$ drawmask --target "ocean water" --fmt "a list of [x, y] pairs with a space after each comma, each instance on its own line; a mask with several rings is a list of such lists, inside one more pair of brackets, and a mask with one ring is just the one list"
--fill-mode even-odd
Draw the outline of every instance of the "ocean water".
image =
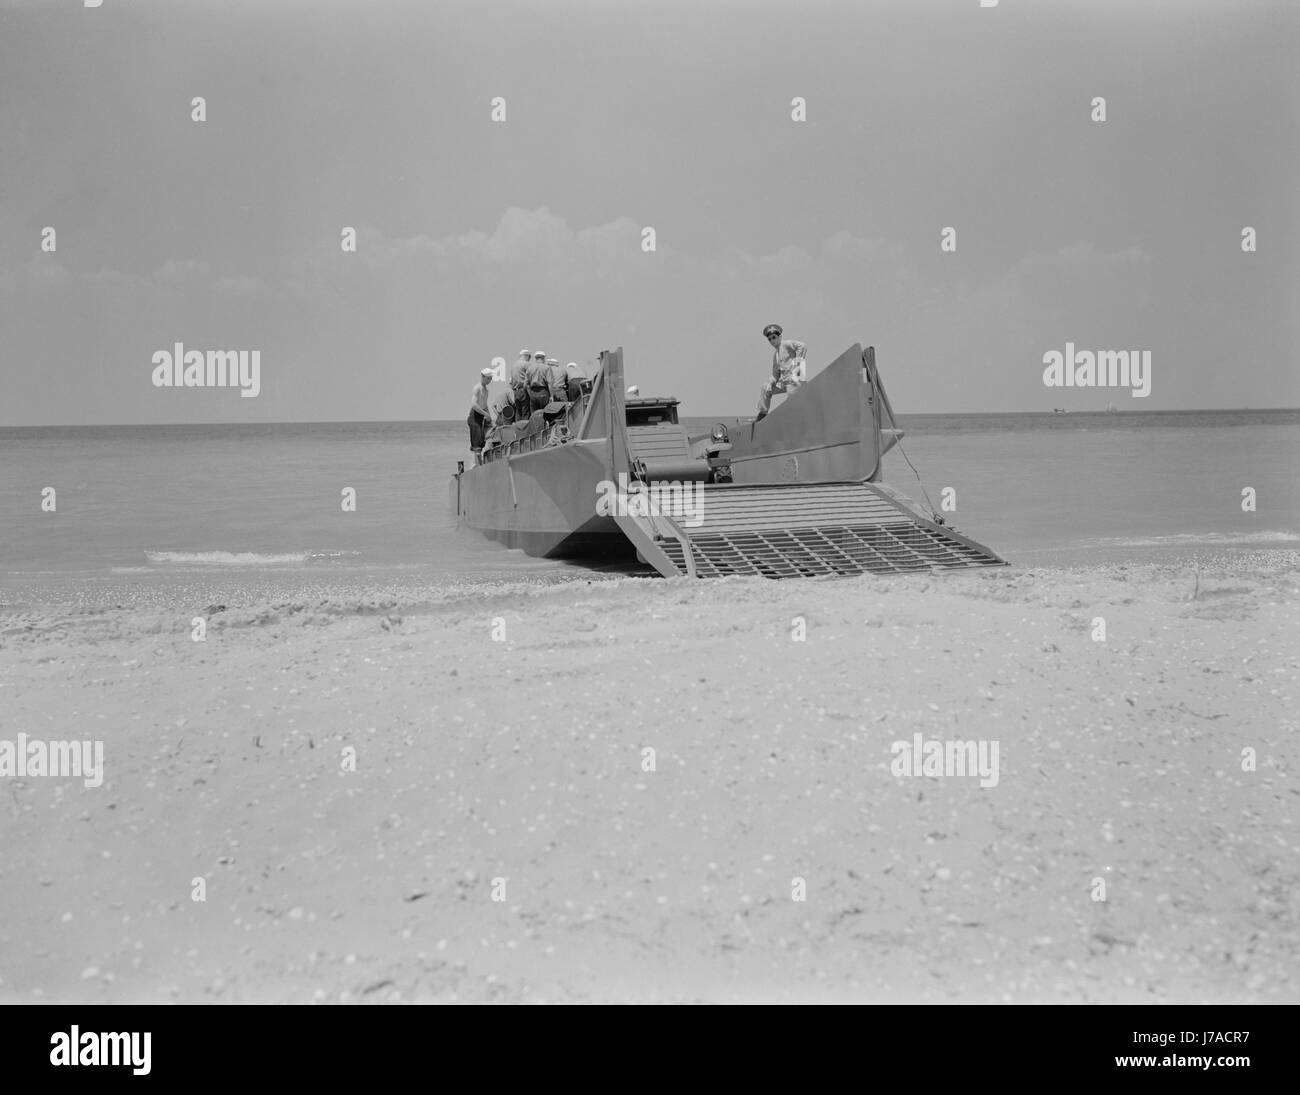
[[[569, 574], [574, 565], [530, 558], [458, 527], [448, 505], [448, 481], [458, 459], [470, 459], [463, 422], [0, 428], [0, 576], [246, 572], [400, 573], [422, 578]], [[897, 449], [886, 460], [886, 482], [923, 504], [922, 485], [937, 506], [949, 487], [956, 505], [947, 521], [1016, 564], [1151, 559], [1162, 554], [1300, 546], [1300, 410], [1225, 412], [903, 416], [904, 448], [922, 483]], [[1256, 491], [1256, 512], [1242, 512], [1242, 490]], [[42, 512], [42, 491], [54, 487], [56, 511]], [[340, 506], [344, 487], [356, 491], [355, 513]], [[704, 432], [712, 419], [687, 419], [690, 432]]]

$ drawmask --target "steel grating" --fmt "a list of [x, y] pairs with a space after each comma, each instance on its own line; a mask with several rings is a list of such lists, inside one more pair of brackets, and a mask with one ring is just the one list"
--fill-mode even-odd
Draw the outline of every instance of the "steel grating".
[[[752, 529], [744, 531], [691, 533], [690, 544], [697, 577], [703, 578], [746, 575], [776, 578], [899, 572], [944, 568], [1002, 565], [1002, 561], [990, 553], [951, 537], [945, 530], [919, 524], [819, 526], [790, 529]], [[667, 538], [660, 545], [681, 574], [687, 573], [683, 544]]]

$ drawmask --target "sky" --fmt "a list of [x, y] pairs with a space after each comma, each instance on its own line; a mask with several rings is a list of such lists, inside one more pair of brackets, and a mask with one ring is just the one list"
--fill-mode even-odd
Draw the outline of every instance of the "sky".
[[[767, 3], [736, 0], [420, 3], [391, 0], [103, 0], [102, 5], [0, 0], [0, 425], [463, 419], [478, 369], [525, 347], [584, 364], [621, 345], [628, 379], [646, 394], [676, 394], [686, 415], [750, 415], [772, 358], [761, 329], [774, 321], [807, 344], [812, 374], [856, 341], [871, 346], [898, 413], [1193, 409], [1300, 406], [1300, 5], [1288, 0], [999, 0]], [[261, 392], [154, 386], [154, 354], [179, 342], [188, 350], [260, 350]], [[1151, 351], [1151, 392], [1044, 386], [1044, 354], [1076, 349]], [[356, 229], [356, 253], [341, 249], [343, 228]], [[956, 251], [941, 251], [942, 229], [955, 228]], [[1256, 251], [1241, 250], [1244, 227], [1256, 229]], [[1106, 121], [1093, 121], [1093, 98], [1105, 97]], [[206, 100], [206, 121], [191, 118], [196, 96]]]

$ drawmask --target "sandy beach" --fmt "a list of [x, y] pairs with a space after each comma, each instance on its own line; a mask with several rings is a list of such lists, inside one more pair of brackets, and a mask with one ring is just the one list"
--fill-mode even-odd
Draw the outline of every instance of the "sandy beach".
[[[610, 578], [444, 590], [367, 585], [284, 588], [125, 585], [75, 600], [12, 584], [0, 593], [0, 738], [103, 740], [103, 784], [33, 775], [0, 780], [0, 1000], [105, 1002], [686, 1001], [1300, 1002], [1297, 829], [1298, 553], [1283, 551], [1182, 563], [788, 582]], [[917, 736], [998, 743], [998, 777], [895, 775], [893, 745]], [[193, 617], [206, 618], [206, 639], [194, 642]]]

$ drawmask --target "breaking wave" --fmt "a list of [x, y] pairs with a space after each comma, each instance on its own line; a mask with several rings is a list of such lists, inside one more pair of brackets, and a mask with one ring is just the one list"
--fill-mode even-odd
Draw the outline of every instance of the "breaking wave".
[[1091, 541], [1090, 546], [1118, 547], [1209, 546], [1250, 545], [1300, 542], [1300, 533], [1285, 531], [1261, 531], [1249, 533], [1182, 533], [1157, 536], [1100, 539]]
[[360, 552], [305, 552], [267, 553], [216, 551], [192, 552], [170, 551], [145, 551], [145, 557], [151, 565], [246, 566], [269, 566], [327, 562], [346, 556], [357, 556]]

